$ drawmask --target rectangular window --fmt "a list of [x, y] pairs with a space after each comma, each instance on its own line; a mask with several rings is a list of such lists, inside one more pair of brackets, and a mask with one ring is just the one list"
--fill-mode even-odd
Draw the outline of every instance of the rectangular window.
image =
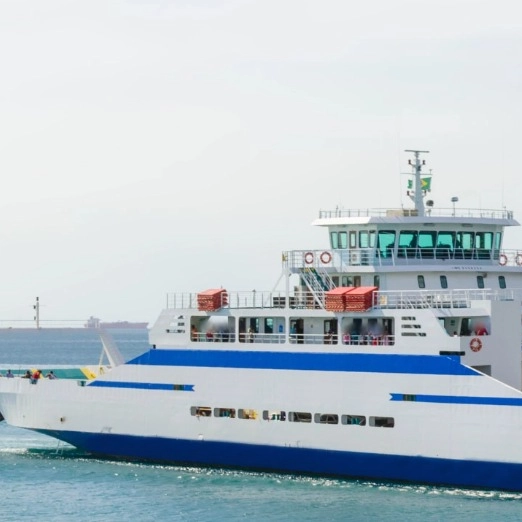
[[506, 288], [506, 284], [505, 277], [503, 276], [499, 276], [498, 278], [499, 282], [499, 286], [501, 289], [505, 289]]
[[342, 276], [341, 278], [341, 282], [342, 282], [341, 286], [346, 287], [354, 286], [353, 283], [353, 278], [350, 276]]
[[337, 414], [324, 414], [316, 413], [314, 416], [314, 421], [315, 423], [326, 424], [337, 424], [339, 423], [339, 419]]
[[473, 258], [474, 252], [474, 232], [457, 232], [456, 238], [455, 249], [455, 258], [468, 259]]
[[502, 234], [500, 232], [496, 232], [494, 238], [494, 244], [493, 259], [498, 260], [499, 258], [500, 251], [502, 238]]
[[477, 232], [475, 237], [475, 241], [476, 257], [479, 259], [490, 259], [493, 246], [493, 232]]
[[428, 259], [433, 258], [435, 253], [436, 239], [436, 231], [420, 231], [418, 238], [418, 245], [419, 249], [420, 257], [424, 259]]
[[371, 231], [360, 231], [359, 234], [359, 248], [373, 248], [375, 245], [375, 231], [373, 230]]
[[312, 417], [311, 413], [305, 412], [289, 412], [288, 419], [290, 422], [294, 422], [311, 423]]
[[484, 282], [484, 277], [482, 275], [478, 275], [477, 278], [477, 285], [479, 289], [483, 289], [485, 287]]
[[398, 244], [398, 257], [407, 258], [415, 258], [417, 250], [417, 231], [400, 231], [399, 239]]
[[425, 280], [423, 275], [418, 275], [417, 278], [418, 286], [420, 289], [424, 289], [425, 287]]
[[339, 240], [338, 247], [336, 248], [346, 249], [347, 247], [347, 234], [344, 230], [343, 232], [339, 232]]
[[370, 417], [369, 420], [369, 425], [375, 427], [380, 427], [393, 428], [394, 426], [394, 418], [390, 417]]
[[257, 419], [257, 413], [255, 410], [251, 409], [239, 409], [238, 412], [238, 418], [241, 419], [253, 420]]
[[383, 230], [378, 232], [378, 242], [377, 246], [379, 255], [384, 258], [389, 258], [393, 257], [395, 238], [395, 231], [387, 231]]
[[370, 230], [369, 233], [369, 247], [371, 248], [375, 248], [376, 244], [376, 231], [374, 230]]
[[272, 318], [265, 318], [264, 321], [264, 333], [268, 334], [272, 334], [274, 331], [274, 319]]
[[211, 415], [211, 407], [205, 406], [192, 406], [190, 410], [190, 412], [192, 416], [205, 417], [210, 417]]
[[349, 234], [349, 247], [352, 249], [357, 248], [357, 236], [355, 231], [350, 231]]
[[217, 417], [235, 418], [236, 416], [236, 410], [232, 408], [215, 408], [214, 411], [214, 416]]
[[441, 288], [446, 289], [448, 288], [447, 277], [445, 275], [441, 275], [440, 278], [440, 280]]
[[263, 420], [272, 421], [285, 421], [286, 419], [286, 411], [276, 410], [273, 411], [265, 410], [263, 412]]
[[453, 258], [453, 254], [455, 239], [455, 232], [439, 232], [437, 237], [436, 254], [436, 259], [448, 259]]
[[352, 425], [365, 426], [366, 424], [366, 417], [362, 415], [342, 415], [341, 418], [341, 423], [344, 425]]
[[330, 239], [331, 247], [332, 249], [336, 249], [339, 248], [338, 237], [338, 233], [334, 231], [333, 230], [330, 234]]
[[374, 275], [374, 287], [375, 285], [378, 289], [380, 286], [380, 276], [378, 275]]

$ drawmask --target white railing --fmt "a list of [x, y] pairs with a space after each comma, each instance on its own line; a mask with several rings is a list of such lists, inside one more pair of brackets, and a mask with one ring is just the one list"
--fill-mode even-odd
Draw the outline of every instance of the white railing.
[[[518, 289], [494, 290], [486, 287], [486, 289], [420, 290], [388, 291], [375, 291], [373, 298], [373, 308], [399, 309], [410, 308], [458, 308], [469, 307], [471, 301], [480, 300], [517, 300], [522, 301], [522, 288]], [[309, 309], [321, 310], [313, 293], [309, 292], [292, 292], [287, 298], [284, 292], [256, 291], [228, 292], [228, 303], [221, 308], [240, 309], [281, 309], [287, 307], [294, 310]], [[179, 309], [198, 309], [197, 294], [180, 293], [167, 295], [167, 307]]]
[[[286, 296], [285, 292], [259, 291], [253, 290], [249, 291], [226, 292], [227, 296], [227, 303], [221, 308], [285, 308]], [[169, 293], [167, 296], [167, 308], [198, 309], [198, 293]], [[304, 305], [306, 299], [313, 298], [312, 294], [308, 292], [303, 292], [289, 298], [294, 307], [298, 302]]]
[[379, 291], [374, 293], [374, 307], [382, 309], [435, 308], [465, 308], [470, 307], [471, 301], [490, 300], [496, 301], [503, 300], [522, 300], [522, 289], [499, 290], [485, 289], [456, 289], [454, 290], [445, 290], [435, 291], [431, 290], [389, 291]]
[[[502, 209], [498, 210], [494, 209], [451, 208], [425, 208], [425, 217], [446, 217], [465, 218], [500, 219], [513, 219], [513, 211]], [[344, 218], [369, 217], [388, 217], [393, 216], [414, 217], [418, 215], [416, 209], [397, 208], [399, 209], [348, 209], [324, 210], [319, 212], [319, 219]]]
[[399, 247], [383, 251], [373, 248], [357, 249], [292, 250], [283, 253], [283, 261], [290, 270], [300, 271], [306, 269], [315, 269], [321, 276], [323, 270], [332, 269], [336, 272], [342, 272], [350, 267], [367, 266], [393, 266], [437, 264], [445, 264], [449, 261], [453, 261], [459, 265], [479, 264], [484, 267], [522, 266], [522, 252], [514, 249], [492, 250], [475, 248], [471, 249], [453, 249], [444, 247], [426, 248], [403, 248]]
[[259, 343], [268, 344], [280, 344], [288, 342], [292, 344], [335, 345], [339, 344], [355, 346], [382, 346], [393, 345], [395, 342], [395, 336], [391, 335], [376, 335], [366, 334], [341, 336], [340, 341], [337, 334], [330, 335], [326, 334], [304, 334], [291, 333], [287, 335], [283, 333], [257, 333], [241, 332], [237, 334], [234, 332], [212, 332], [210, 336], [208, 332], [192, 332], [191, 339], [194, 342], [202, 343], [233, 342], [237, 339], [240, 343], [253, 344]]

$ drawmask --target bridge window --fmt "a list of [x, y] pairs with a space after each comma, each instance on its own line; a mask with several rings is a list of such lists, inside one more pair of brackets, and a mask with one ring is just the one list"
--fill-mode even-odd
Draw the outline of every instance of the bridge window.
[[352, 248], [357, 248], [357, 235], [355, 231], [350, 231], [349, 234], [349, 247]]
[[436, 259], [448, 259], [453, 257], [453, 253], [455, 240], [455, 232], [439, 232], [437, 237], [436, 254]]
[[375, 247], [375, 239], [376, 235], [374, 230], [370, 230], [372, 231], [360, 231], [359, 234], [359, 247], [362, 248], [371, 248]]
[[475, 243], [477, 258], [480, 259], [491, 259], [491, 251], [493, 247], [493, 233], [489, 232], [477, 232], [475, 238]]
[[339, 247], [338, 237], [338, 233], [334, 231], [333, 230], [330, 234], [330, 241], [332, 249], [338, 249]]
[[416, 231], [401, 231], [399, 236], [398, 249], [398, 257], [408, 258], [412, 258], [416, 257], [418, 235]]
[[455, 254], [455, 258], [460, 259], [470, 259], [473, 257], [474, 241], [475, 232], [457, 232], [456, 239]]
[[495, 240], [494, 246], [493, 259], [498, 260], [499, 256], [499, 253], [501, 245], [502, 234], [500, 232], [496, 232], [494, 238], [494, 242]]
[[378, 242], [377, 246], [379, 255], [384, 258], [391, 258], [393, 255], [395, 240], [395, 231], [387, 231], [383, 230], [378, 232]]
[[421, 258], [425, 259], [429, 259], [434, 257], [436, 241], [436, 231], [419, 231], [418, 241], [419, 251]]

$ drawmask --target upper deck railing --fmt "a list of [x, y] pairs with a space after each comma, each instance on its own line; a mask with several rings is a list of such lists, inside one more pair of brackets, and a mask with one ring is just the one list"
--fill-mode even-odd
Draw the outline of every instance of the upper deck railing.
[[393, 266], [439, 264], [447, 265], [447, 261], [452, 261], [459, 265], [465, 266], [479, 264], [486, 269], [489, 265], [499, 269], [506, 267], [522, 267], [522, 251], [511, 249], [487, 249], [471, 248], [467, 249], [444, 247], [420, 248], [422, 247], [408, 248], [396, 247], [398, 248], [389, 248], [384, 251], [375, 248], [307, 250], [296, 250], [283, 252], [283, 261], [289, 269], [299, 271], [305, 268], [311, 268], [336, 272], [343, 272], [351, 267], [370, 266]]
[[[497, 290], [487, 289], [420, 290], [390, 291], [374, 291], [372, 309], [408, 309], [431, 308], [466, 308], [471, 306], [471, 302], [484, 300], [491, 301], [517, 300], [522, 302], [522, 289]], [[311, 292], [303, 291], [292, 291], [288, 297], [285, 292], [257, 291], [241, 291], [237, 292], [227, 292], [227, 301], [219, 310], [234, 309], [283, 309], [287, 307], [294, 310], [311, 310], [324, 311]], [[168, 293], [167, 298], [167, 309], [198, 309], [198, 293]]]
[[[513, 211], [503, 209], [499, 210], [491, 209], [453, 208], [427, 208], [423, 217], [446, 217], [455, 218], [494, 219], [513, 220]], [[417, 217], [418, 213], [415, 209], [401, 208], [396, 209], [346, 209], [324, 210], [319, 211], [319, 219], [346, 218], [375, 217], [385, 218], [400, 217]]]

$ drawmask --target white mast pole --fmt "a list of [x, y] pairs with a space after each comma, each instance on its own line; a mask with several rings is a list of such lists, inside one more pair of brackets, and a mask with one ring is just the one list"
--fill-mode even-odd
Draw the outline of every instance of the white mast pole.
[[[413, 150], [405, 150], [405, 152], [412, 152], [415, 158], [413, 166], [414, 170], [414, 201], [415, 207], [418, 216], [424, 216], [425, 212], [423, 198], [421, 175], [422, 166], [426, 163], [420, 160], [420, 153], [429, 153], [429, 151]], [[411, 159], [409, 163], [411, 164]]]

